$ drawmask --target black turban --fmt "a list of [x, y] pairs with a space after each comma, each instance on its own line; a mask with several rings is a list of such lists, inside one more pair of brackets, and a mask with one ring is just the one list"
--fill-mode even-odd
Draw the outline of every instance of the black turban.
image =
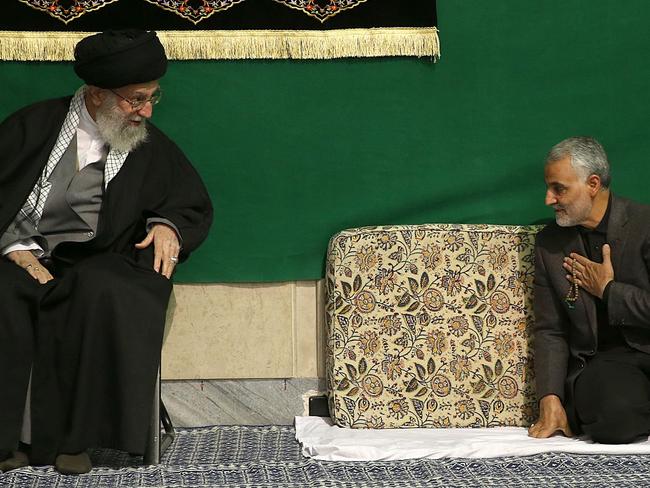
[[74, 54], [75, 58], [74, 69], [77, 75], [87, 84], [109, 89], [117, 88], [131, 84], [144, 83], [159, 79], [165, 74], [167, 67], [167, 60], [164, 49], [155, 32], [132, 29], [133, 30], [108, 31], [90, 36], [83, 39], [76, 45]]

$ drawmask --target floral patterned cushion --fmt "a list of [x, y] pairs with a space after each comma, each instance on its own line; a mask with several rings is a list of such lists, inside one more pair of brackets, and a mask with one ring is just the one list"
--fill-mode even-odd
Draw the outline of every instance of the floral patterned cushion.
[[335, 235], [330, 241], [327, 266], [327, 381], [331, 415], [337, 425], [358, 428], [526, 426], [532, 422], [536, 413], [530, 330], [532, 318], [532, 283], [534, 268], [534, 239], [539, 227], [438, 224], [350, 229]]

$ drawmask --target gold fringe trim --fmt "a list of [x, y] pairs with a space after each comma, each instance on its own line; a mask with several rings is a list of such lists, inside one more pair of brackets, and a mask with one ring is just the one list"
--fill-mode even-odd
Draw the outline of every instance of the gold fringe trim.
[[[435, 27], [425, 28], [394, 28], [344, 29], [323, 31], [268, 30], [212, 31], [157, 31], [170, 59], [179, 60], [210, 59], [329, 59], [351, 57], [409, 56], [438, 58], [440, 54], [438, 31]], [[0, 60], [11, 61], [73, 61], [74, 45], [92, 32], [56, 32], [0, 31]]]

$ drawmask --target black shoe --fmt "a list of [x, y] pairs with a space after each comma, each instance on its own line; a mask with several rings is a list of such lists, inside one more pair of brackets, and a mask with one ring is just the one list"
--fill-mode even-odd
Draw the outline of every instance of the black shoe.
[[88, 473], [92, 468], [92, 464], [88, 455], [85, 451], [77, 454], [58, 454], [55, 461], [55, 467], [58, 472], [62, 474], [81, 474]]
[[22, 451], [18, 450], [16, 451], [12, 451], [7, 458], [0, 462], [0, 472], [5, 472], [20, 468], [25, 467], [29, 465], [29, 459], [28, 454]]

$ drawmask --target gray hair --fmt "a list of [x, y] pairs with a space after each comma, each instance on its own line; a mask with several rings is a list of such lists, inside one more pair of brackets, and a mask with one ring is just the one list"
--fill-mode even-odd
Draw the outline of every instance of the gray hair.
[[599, 176], [603, 187], [608, 188], [611, 182], [611, 178], [609, 164], [606, 154], [601, 144], [595, 138], [579, 136], [581, 137], [572, 137], [564, 140], [552, 147], [547, 156], [546, 161], [547, 164], [564, 158], [570, 156], [571, 164], [575, 171], [586, 180], [591, 175], [595, 175]]

